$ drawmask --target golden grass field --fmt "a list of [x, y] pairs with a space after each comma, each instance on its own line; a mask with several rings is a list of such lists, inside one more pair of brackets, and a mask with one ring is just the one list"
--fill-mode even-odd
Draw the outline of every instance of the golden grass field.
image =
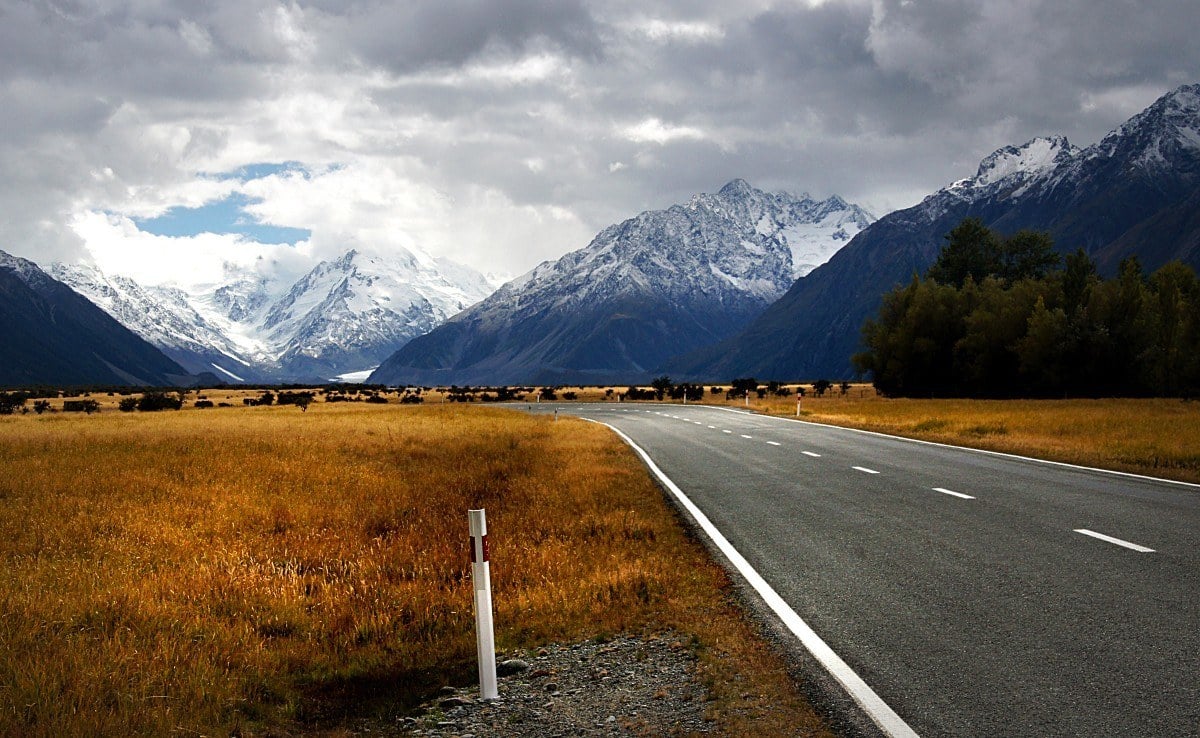
[[[843, 394], [836, 386], [821, 397], [815, 397], [810, 383], [803, 385], [808, 392], [801, 402], [800, 419], [951, 444], [1192, 482], [1200, 484], [1200, 401], [1162, 398], [1145, 399], [987, 400], [889, 398], [878, 396], [870, 384], [855, 383]], [[790, 396], [726, 400], [725, 395], [706, 392], [702, 403], [733, 407], [766, 414], [796, 417], [796, 384], [790, 384]], [[574, 388], [580, 401], [613, 401], [602, 388]], [[624, 388], [614, 388], [614, 396]]]
[[0, 736], [345, 734], [359, 719], [386, 719], [447, 683], [466, 686], [476, 679], [466, 510], [488, 509], [498, 648], [508, 650], [619, 633], [672, 633], [697, 653], [701, 679], [712, 692], [707, 711], [724, 735], [829, 735], [786, 674], [783, 664], [760, 640], [735, 603], [725, 574], [685, 530], [631, 451], [602, 427], [481, 406], [316, 403], [304, 413], [289, 405], [121, 414], [111, 409], [118, 398], [103, 398], [105, 409], [97, 415], [53, 413], [0, 418]]
[[[801, 419], [946, 443], [1192, 482], [1200, 482], [1200, 402], [1169, 399], [970, 400], [878, 398], [869, 386], [855, 385], [845, 397], [836, 392], [823, 398], [805, 397], [801, 404]], [[750, 408], [758, 412], [795, 417], [796, 403], [795, 398], [751, 398]]]

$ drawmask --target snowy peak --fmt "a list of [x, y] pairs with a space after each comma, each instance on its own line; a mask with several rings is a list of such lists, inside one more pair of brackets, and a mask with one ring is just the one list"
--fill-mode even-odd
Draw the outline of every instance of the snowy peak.
[[[214, 371], [232, 379], [251, 381], [309, 381], [372, 368], [404, 342], [427, 331], [451, 315], [486, 296], [492, 288], [482, 276], [465, 267], [405, 251], [387, 256], [352, 250], [320, 264], [286, 290], [254, 271], [227, 267], [226, 282], [194, 294], [164, 286], [144, 286], [127, 277], [104, 274], [90, 265], [54, 265], [54, 274], [121, 323], [194, 371]], [[24, 269], [23, 260], [10, 257], [0, 263]]]
[[1016, 175], [1025, 176], [1038, 176], [1069, 161], [1079, 154], [1080, 150], [1072, 145], [1062, 136], [1036, 138], [1019, 147], [1005, 146], [982, 160], [976, 175], [971, 182], [974, 186], [984, 187]]
[[249, 322], [260, 314], [271, 299], [268, 280], [264, 277], [250, 276], [242, 276], [211, 291], [206, 300], [224, 317], [236, 323]]
[[735, 178], [722, 187], [717, 194], [722, 197], [730, 200], [745, 199], [753, 196], [757, 191], [752, 187], [743, 179], [739, 178]]
[[692, 211], [705, 210], [717, 217], [727, 217], [754, 223], [756, 233], [768, 239], [782, 243], [790, 250], [792, 266], [791, 279], [799, 278], [824, 263], [861, 230], [875, 221], [874, 216], [861, 207], [847, 202], [836, 194], [824, 200], [816, 200], [806, 193], [795, 195], [786, 192], [770, 193], [756, 189], [742, 179], [734, 179], [714, 194], [695, 195], [686, 207]]
[[321, 262], [269, 307], [261, 323], [262, 334], [277, 359], [288, 371], [342, 374], [371, 368], [406, 341], [426, 332], [464, 308], [488, 296], [492, 287], [481, 275], [458, 265], [448, 268], [437, 260], [402, 249], [383, 255], [352, 249], [335, 259]]
[[1185, 85], [1159, 98], [1155, 103], [1110, 133], [1093, 148], [1095, 156], [1124, 158], [1152, 172], [1176, 167], [1184, 160], [1200, 156], [1200, 85]]
[[370, 380], [394, 383], [493, 383], [543, 381], [631, 381], [631, 377], [644, 377], [667, 357], [724, 339], [758, 315], [792, 286], [801, 256], [808, 268], [825, 260], [871, 220], [866, 212], [835, 197], [824, 201], [756, 189], [737, 178], [715, 193], [697, 194], [683, 204], [643, 213], [603, 229], [586, 247], [541, 264], [435, 330], [408, 343], [380, 366]]
[[579, 303], [592, 294], [610, 294], [615, 291], [640, 291], [679, 295], [683, 290], [716, 294], [724, 291], [768, 303], [783, 294], [797, 276], [817, 266], [873, 220], [866, 211], [835, 196], [823, 201], [781, 193], [769, 193], [753, 188], [743, 179], [734, 179], [714, 194], [695, 194], [687, 204], [643, 213], [602, 230], [587, 247], [540, 266], [509, 284], [495, 298], [517, 297], [528, 302], [533, 294], [544, 291], [557, 293], [559, 302]]
[[[205, 317], [194, 303], [192, 297], [180, 290], [164, 286], [146, 287], [126, 277], [105, 275], [94, 267], [82, 264], [70, 265], [55, 263], [50, 270], [56, 278], [87, 298], [127, 328], [183, 363], [191, 371], [227, 370], [211, 362], [215, 361], [231, 366], [246, 366], [248, 361], [241, 348], [224, 333], [221, 328]], [[189, 362], [184, 354], [205, 355], [205, 361]]]
[[12, 255], [0, 250], [0, 268], [11, 270], [26, 284], [31, 287], [37, 288], [49, 278], [45, 272], [33, 262], [23, 258]]

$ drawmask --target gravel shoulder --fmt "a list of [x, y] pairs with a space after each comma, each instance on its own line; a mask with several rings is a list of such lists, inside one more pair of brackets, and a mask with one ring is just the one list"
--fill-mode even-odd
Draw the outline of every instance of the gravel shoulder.
[[607, 640], [543, 647], [534, 654], [516, 653], [498, 663], [500, 699], [486, 702], [478, 700], [478, 688], [443, 688], [439, 696], [423, 705], [419, 716], [402, 718], [396, 725], [402, 735], [485, 738], [535, 735], [544, 737], [623, 735], [651, 736], [694, 735], [709, 733], [714, 727], [704, 719], [706, 692], [696, 677], [695, 660], [688, 646], [673, 633], [642, 637], [620, 636]]

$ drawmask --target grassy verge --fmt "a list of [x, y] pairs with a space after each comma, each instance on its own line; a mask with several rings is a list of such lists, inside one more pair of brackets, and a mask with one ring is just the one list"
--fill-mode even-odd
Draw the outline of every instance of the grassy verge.
[[[853, 389], [846, 397], [806, 398], [802, 404], [803, 419], [927, 440], [1186, 481], [1200, 483], [1200, 403], [1176, 399], [1010, 400], [1006, 401], [885, 399], [866, 393], [858, 397]], [[755, 411], [794, 417], [795, 399], [750, 401]]]
[[[817, 398], [810, 389], [801, 404], [801, 419], [957, 445], [1200, 483], [1200, 402], [1171, 399], [980, 400], [885, 398], [877, 396], [870, 385], [852, 384], [844, 395], [837, 386]], [[706, 392], [703, 403], [783, 416], [796, 417], [796, 395], [726, 400], [723, 385], [718, 393]], [[580, 401], [612, 402], [621, 388], [606, 396], [604, 388], [572, 388]]]
[[509, 650], [618, 632], [676, 631], [692, 641], [712, 697], [707, 710], [725, 735], [825, 735], [824, 728], [733, 603], [727, 576], [686, 533], [634, 455], [605, 429], [581, 422], [548, 420], [485, 407], [316, 404], [304, 414], [293, 407], [221, 408], [155, 413], [0, 417], [0, 642], [0, 735], [40, 736], [340, 733], [355, 720], [393, 714], [447, 683], [470, 684], [475, 675], [465, 510], [485, 506], [489, 515], [498, 647]]

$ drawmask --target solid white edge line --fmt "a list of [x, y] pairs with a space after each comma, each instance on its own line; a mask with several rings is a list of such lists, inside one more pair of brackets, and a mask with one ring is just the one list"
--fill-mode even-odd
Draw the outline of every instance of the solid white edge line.
[[631, 438], [612, 425], [588, 418], [582, 418], [607, 427], [624, 440], [642, 459], [658, 480], [670, 491], [727, 559], [801, 643], [839, 683], [885, 735], [894, 738], [918, 738], [918, 734], [857, 675], [800, 617], [732, 545], [707, 517]]
[[962, 493], [939, 487], [937, 488], [932, 488], [933, 491], [956, 497], [963, 499], [976, 499], [975, 497]]
[[982, 454], [1080, 470], [1189, 487], [1200, 489], [1200, 483], [1192, 483], [1140, 474], [1080, 465], [1008, 453], [942, 443], [860, 429], [802, 420], [794, 418], [749, 412], [732, 408], [716, 406], [706, 406], [717, 410], [759, 418], [767, 418], [792, 423], [801, 424], [874, 436], [925, 445], [972, 452]]
[[1075, 529], [1073, 532], [1079, 533], [1141, 553], [1151, 553], [1156, 551], [1153, 549], [1086, 529]]
[[864, 467], [858, 466], [853, 466], [852, 469], [862, 472], [870, 474], [878, 474], [881, 473], [875, 470]]

